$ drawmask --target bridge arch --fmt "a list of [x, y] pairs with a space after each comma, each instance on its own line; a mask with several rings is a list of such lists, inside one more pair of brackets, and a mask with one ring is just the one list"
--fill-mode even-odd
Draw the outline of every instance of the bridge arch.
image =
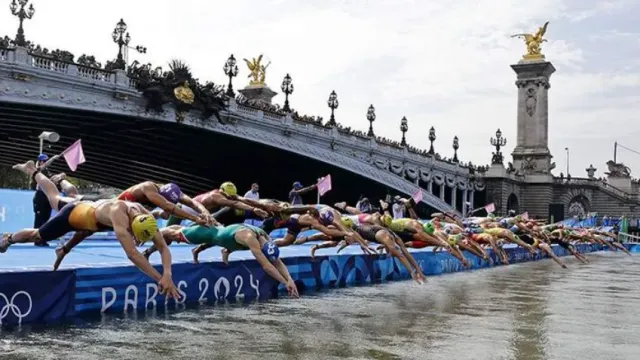
[[508, 196], [507, 201], [507, 211], [513, 210], [514, 211], [518, 214], [520, 213], [519, 199], [515, 193], [512, 193]]

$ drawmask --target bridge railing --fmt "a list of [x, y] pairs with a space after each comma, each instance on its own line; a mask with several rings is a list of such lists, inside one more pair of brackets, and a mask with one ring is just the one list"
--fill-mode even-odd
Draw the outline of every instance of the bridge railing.
[[623, 198], [627, 200], [636, 200], [636, 195], [628, 193], [601, 180], [593, 178], [564, 178], [554, 177], [554, 183], [559, 184], [563, 184], [581, 186], [593, 186], [603, 191], [619, 197]]

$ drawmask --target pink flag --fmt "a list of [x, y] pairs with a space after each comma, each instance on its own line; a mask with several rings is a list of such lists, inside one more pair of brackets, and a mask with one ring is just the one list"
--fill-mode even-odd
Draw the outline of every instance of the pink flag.
[[412, 196], [413, 199], [416, 204], [419, 204], [422, 200], [423, 197], [422, 190], [423, 189], [419, 188], [418, 189]]
[[62, 155], [63, 155], [69, 167], [72, 171], [76, 171], [78, 165], [86, 162], [81, 143], [81, 140], [77, 140], [77, 141], [70, 146], [70, 147], [63, 151]]
[[319, 196], [323, 196], [324, 194], [332, 189], [331, 176], [332, 175], [328, 175], [324, 177], [317, 183], [317, 188]]
[[487, 213], [491, 213], [495, 212], [495, 205], [494, 203], [490, 203], [490, 204], [485, 205], [484, 209], [485, 209]]

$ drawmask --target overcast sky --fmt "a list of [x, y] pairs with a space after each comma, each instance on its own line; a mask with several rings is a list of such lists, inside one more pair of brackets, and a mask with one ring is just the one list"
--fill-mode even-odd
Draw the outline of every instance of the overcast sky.
[[[239, 59], [240, 73], [234, 83], [236, 88], [248, 85], [248, 71], [241, 59], [263, 55], [272, 62], [267, 72], [267, 84], [278, 93], [284, 74], [291, 73], [295, 87], [290, 104], [301, 113], [328, 117], [327, 97], [333, 89], [338, 93], [340, 105], [336, 112], [336, 119], [344, 125], [367, 131], [366, 111], [371, 103], [377, 108], [377, 119], [373, 126], [376, 134], [400, 140], [399, 122], [404, 115], [409, 119], [408, 141], [417, 147], [428, 148], [427, 130], [433, 125], [437, 131], [436, 150], [445, 156], [452, 156], [451, 142], [455, 134], [460, 138], [459, 158], [479, 164], [489, 164], [491, 156], [490, 138], [499, 127], [508, 140], [507, 153], [512, 152], [516, 136], [516, 99], [515, 74], [509, 65], [517, 62], [525, 50], [522, 40], [509, 38], [512, 33], [532, 32], [545, 21], [550, 20], [543, 52], [558, 70], [551, 78], [550, 101], [550, 149], [557, 164], [556, 174], [566, 169], [565, 147], [569, 147], [572, 176], [586, 176], [584, 169], [592, 163], [601, 175], [606, 169], [605, 162], [612, 158], [614, 140], [640, 151], [640, 22], [640, 0], [595, 1], [591, 0], [423, 0], [419, 1], [349, 0], [182, 0], [178, 2], [161, 0], [111, 0], [107, 2], [72, 0], [35, 0], [36, 15], [25, 23], [26, 38], [49, 48], [66, 49], [78, 56], [84, 53], [95, 56], [102, 62], [115, 57], [118, 51], [110, 35], [121, 16], [128, 25], [133, 46], [140, 44], [149, 48], [146, 55], [130, 54], [129, 61], [137, 60], [164, 66], [172, 58], [182, 59], [192, 67], [195, 77], [225, 85], [226, 79], [221, 67], [231, 52]], [[10, 14], [9, 0], [1, 0], [6, 7], [0, 11], [0, 33], [15, 36], [18, 20]], [[620, 149], [617, 158], [631, 167], [633, 176], [640, 174], [640, 156]], [[284, 96], [280, 94], [273, 101], [283, 104]]]

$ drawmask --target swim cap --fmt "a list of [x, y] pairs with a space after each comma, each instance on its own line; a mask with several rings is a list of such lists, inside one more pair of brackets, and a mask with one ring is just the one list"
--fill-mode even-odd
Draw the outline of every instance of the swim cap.
[[167, 200], [172, 203], [176, 204], [178, 201], [181, 195], [181, 191], [179, 187], [174, 183], [167, 183], [159, 188], [159, 194], [161, 195]]
[[428, 234], [430, 235], [433, 234], [434, 230], [434, 225], [430, 222], [426, 222], [423, 226], [423, 231]]
[[321, 223], [325, 225], [330, 225], [332, 222], [333, 224], [334, 216], [333, 212], [329, 209], [324, 208], [326, 209], [321, 210], [319, 214], [319, 218]]
[[38, 161], [47, 161], [49, 159], [47, 155], [45, 154], [39, 154], [37, 158]]
[[380, 219], [383, 225], [383, 226], [388, 227], [392, 224], [392, 220], [393, 220], [390, 215], [386, 214], [380, 218]]
[[152, 215], [146, 214], [142, 214], [135, 217], [134, 218], [131, 223], [132, 232], [138, 243], [142, 244], [147, 241], [154, 237], [158, 230], [156, 221]]
[[354, 223], [352, 219], [348, 217], [342, 217], [341, 220], [342, 224], [346, 227], [348, 228], [352, 228], [354, 227]]
[[519, 221], [518, 222], [522, 221], [522, 217], [521, 215], [517, 215], [514, 217], [515, 221]]
[[235, 185], [231, 182], [224, 182], [220, 187], [220, 191], [225, 194], [229, 196], [233, 196], [237, 195], [237, 189]]
[[301, 183], [297, 181], [293, 183], [293, 188], [295, 189], [299, 189], [303, 187]]
[[279, 250], [278, 246], [274, 243], [270, 241], [267, 241], [262, 247], [262, 252], [265, 256], [271, 262], [275, 262], [279, 257]]
[[495, 214], [492, 213], [488, 213], [487, 218], [490, 218], [488, 219], [494, 220], [496, 218]]

